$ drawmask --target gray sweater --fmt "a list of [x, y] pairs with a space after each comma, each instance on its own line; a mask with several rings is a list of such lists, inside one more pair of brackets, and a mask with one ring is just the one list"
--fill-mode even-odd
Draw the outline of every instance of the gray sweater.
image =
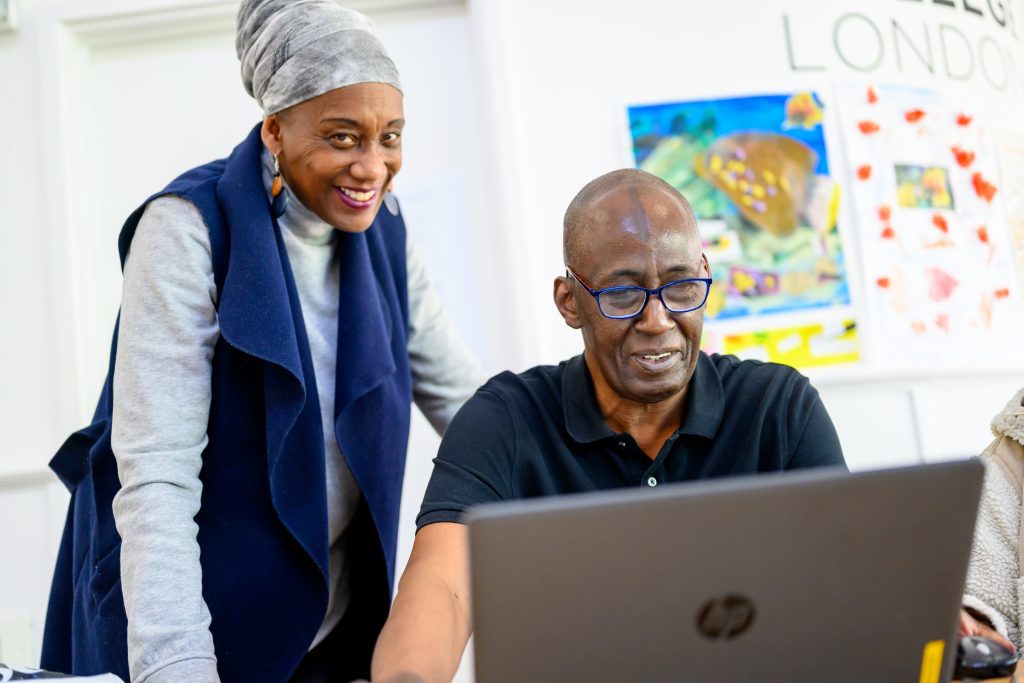
[[[198, 209], [182, 198], [164, 197], [151, 202], [142, 216], [125, 265], [118, 350], [115, 367], [112, 442], [122, 487], [114, 500], [114, 516], [122, 539], [121, 576], [128, 621], [128, 655], [132, 682], [189, 681], [199, 683], [218, 680], [214, 644], [209, 630], [210, 614], [203, 599], [196, 517], [203, 490], [199, 475], [211, 400], [212, 359], [219, 332], [209, 236]], [[286, 214], [278, 220], [295, 279], [310, 345], [324, 428], [331, 581], [328, 612], [311, 649], [337, 625], [349, 601], [344, 536], [361, 496], [333, 432], [339, 277], [336, 232], [291, 195]], [[408, 345], [415, 402], [439, 433], [482, 381], [482, 371], [448, 319], [410, 240], [407, 245], [410, 328]], [[269, 169], [264, 168], [264, 181], [269, 187]]]

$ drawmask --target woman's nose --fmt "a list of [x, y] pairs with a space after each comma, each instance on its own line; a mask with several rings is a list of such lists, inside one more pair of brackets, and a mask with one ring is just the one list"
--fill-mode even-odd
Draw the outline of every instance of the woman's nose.
[[377, 145], [371, 145], [363, 149], [359, 157], [351, 166], [351, 173], [356, 179], [374, 182], [378, 182], [383, 181], [387, 174], [387, 169], [385, 161], [380, 149]]

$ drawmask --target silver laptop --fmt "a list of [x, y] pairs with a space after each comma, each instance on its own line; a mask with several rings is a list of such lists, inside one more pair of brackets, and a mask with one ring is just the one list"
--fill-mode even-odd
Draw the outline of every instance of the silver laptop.
[[476, 675], [478, 683], [684, 681], [786, 683], [821, 681], [938, 683], [950, 679], [956, 647], [955, 633], [984, 469], [977, 460], [850, 474], [830, 469], [767, 475], [505, 503], [476, 508], [469, 517]]

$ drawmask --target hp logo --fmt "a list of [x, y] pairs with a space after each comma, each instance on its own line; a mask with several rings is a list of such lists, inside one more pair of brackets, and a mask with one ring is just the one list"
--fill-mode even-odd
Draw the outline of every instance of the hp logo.
[[749, 629], [755, 618], [756, 610], [752, 601], [744, 596], [737, 594], [726, 594], [714, 598], [705, 603], [697, 614], [696, 625], [699, 632], [705, 637], [712, 640], [731, 640], [741, 635]]

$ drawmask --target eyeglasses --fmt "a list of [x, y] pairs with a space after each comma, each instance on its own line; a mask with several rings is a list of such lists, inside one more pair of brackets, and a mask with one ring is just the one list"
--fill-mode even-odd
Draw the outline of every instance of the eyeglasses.
[[657, 296], [667, 311], [674, 313], [684, 313], [701, 308], [706, 302], [712, 282], [712, 278], [689, 278], [670, 282], [653, 289], [633, 285], [615, 286], [597, 290], [592, 287], [570, 268], [566, 266], [567, 272], [597, 300], [599, 310], [604, 317], [614, 319], [627, 319], [641, 314], [651, 296]]

